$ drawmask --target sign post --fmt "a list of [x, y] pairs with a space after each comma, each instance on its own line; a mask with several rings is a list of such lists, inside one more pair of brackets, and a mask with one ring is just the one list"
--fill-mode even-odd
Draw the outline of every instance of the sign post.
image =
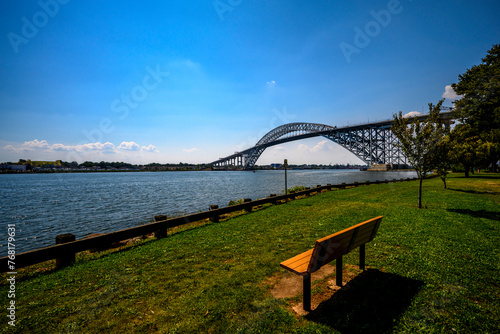
[[284, 159], [285, 176], [285, 194], [289, 193], [287, 191], [287, 166], [288, 162], [287, 159]]

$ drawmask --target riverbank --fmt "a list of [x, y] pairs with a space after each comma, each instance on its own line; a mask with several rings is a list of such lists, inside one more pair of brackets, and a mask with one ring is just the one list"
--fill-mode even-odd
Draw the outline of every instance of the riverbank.
[[[135, 173], [88, 173], [4, 175], [0, 179], [0, 226], [16, 224], [17, 253], [54, 245], [56, 236], [60, 234], [73, 233], [78, 240], [94, 233], [106, 233], [129, 228], [149, 222], [156, 215], [177, 216], [182, 213], [189, 214], [208, 210], [210, 205], [227, 206], [230, 201], [247, 198], [256, 199], [284, 193], [284, 171], [257, 171], [256, 173], [231, 171], [223, 172], [201, 172], [190, 172], [155, 173], [151, 172]], [[288, 187], [300, 186], [315, 187], [319, 185], [349, 183], [414, 177], [415, 173], [403, 172], [361, 172], [353, 170], [316, 170], [312, 171], [288, 171]], [[0, 256], [7, 256], [6, 242], [0, 240]]]
[[[214, 169], [210, 167], [189, 167], [191, 168], [181, 167], [155, 168], [131, 169], [53, 169], [31, 170], [0, 170], [0, 175], [5, 174], [42, 174], [65, 173], [112, 173], [135, 172], [179, 172], [190, 171], [194, 172], [207, 171], [221, 172], [234, 171], [251, 172], [269, 170], [284, 170], [284, 168], [276, 168], [269, 166], [257, 166], [252, 170], [247, 170], [234, 168], [224, 169]], [[287, 170], [297, 170], [301, 171], [318, 170], [359, 170], [366, 171], [366, 168], [358, 167], [350, 167], [340, 168], [324, 166], [318, 166], [296, 167], [292, 166]], [[387, 171], [413, 171], [413, 169], [398, 169], [396, 170], [384, 170]]]
[[[500, 234], [498, 210], [500, 189], [500, 174], [479, 174], [466, 179], [454, 174], [448, 181], [449, 190], [444, 190], [439, 179], [425, 180], [422, 210], [416, 208], [417, 182], [383, 184], [330, 192], [245, 214], [217, 223], [207, 223], [199, 227], [181, 230], [165, 239], [147, 242], [124, 251], [91, 254], [78, 258], [75, 265], [59, 271], [27, 275], [16, 282], [16, 331], [37, 333], [74, 331], [119, 333], [124, 332], [276, 332], [388, 331], [401, 332], [493, 332], [497, 329], [500, 297], [499, 266], [498, 262]], [[384, 216], [378, 235], [367, 247], [367, 272], [354, 277], [348, 287], [332, 294], [329, 282], [333, 277], [313, 278], [313, 297], [331, 294], [316, 310], [305, 316], [295, 314], [292, 307], [301, 303], [301, 295], [275, 299], [270, 291], [289, 274], [279, 267], [280, 262], [312, 247], [314, 240], [378, 215]], [[344, 259], [345, 267], [356, 274], [357, 255], [355, 251]], [[0, 305], [8, 305], [7, 293], [1, 293]], [[1, 331], [12, 332], [5, 320]]]

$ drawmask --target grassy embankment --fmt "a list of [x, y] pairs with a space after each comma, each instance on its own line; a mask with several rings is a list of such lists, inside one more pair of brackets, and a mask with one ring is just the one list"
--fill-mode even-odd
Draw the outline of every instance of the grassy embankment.
[[[2, 332], [37, 333], [136, 333], [159, 332], [281, 333], [382, 332], [498, 332], [500, 320], [500, 204], [500, 174], [479, 174], [466, 179], [454, 174], [449, 180], [448, 190], [444, 190], [439, 179], [424, 181], [423, 209], [416, 209], [418, 181], [378, 185], [328, 192], [282, 205], [268, 207], [252, 213], [178, 232], [165, 239], [145, 243], [124, 251], [99, 255], [91, 260], [80, 260], [73, 266], [62, 270], [19, 277], [16, 286], [16, 328], [9, 328], [5, 315], [0, 326]], [[337, 292], [308, 315], [300, 316], [293, 313], [290, 306], [301, 302], [301, 295], [286, 299], [276, 299], [270, 294], [271, 283], [288, 274], [278, 266], [281, 261], [313, 247], [314, 240], [379, 215], [385, 216], [378, 235], [367, 247], [367, 271], [356, 276], [347, 287]], [[313, 297], [325, 293], [331, 276], [316, 281], [313, 273]], [[0, 300], [4, 314], [8, 302], [6, 281], [3, 275]], [[355, 268], [358, 253], [356, 249], [344, 258], [346, 268]]]

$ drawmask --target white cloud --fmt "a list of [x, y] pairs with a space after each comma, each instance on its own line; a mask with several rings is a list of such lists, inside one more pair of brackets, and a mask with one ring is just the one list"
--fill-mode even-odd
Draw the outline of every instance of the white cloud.
[[181, 151], [185, 152], [190, 153], [197, 151], [201, 151], [197, 148], [193, 148], [189, 149], [184, 149]]
[[415, 117], [417, 116], [424, 115], [420, 112], [416, 111], [412, 111], [408, 113], [403, 115], [403, 118]]
[[57, 143], [52, 145], [52, 150], [57, 151], [68, 151], [75, 150], [76, 146], [69, 146]]
[[308, 151], [309, 149], [309, 147], [307, 145], [303, 144], [299, 144], [297, 148], [298, 151]]
[[329, 151], [331, 148], [330, 143], [331, 145], [331, 141], [326, 139], [319, 142], [318, 142], [311, 148], [305, 144], [300, 144], [296, 147], [298, 152], [309, 153], [313, 153]]
[[451, 85], [447, 85], [445, 88], [445, 92], [442, 95], [442, 97], [447, 99], [454, 100], [458, 99], [462, 97], [461, 95], [457, 95], [455, 91], [453, 89]]
[[[136, 143], [132, 141], [128, 142], [123, 142], [116, 148], [114, 144], [110, 142], [103, 143], [99, 142], [76, 145], [67, 145], [60, 143], [50, 144], [45, 140], [39, 140], [35, 139], [35, 140], [25, 142], [20, 145], [9, 145], [3, 146], [4, 150], [20, 153], [30, 151], [28, 152], [42, 151], [46, 153], [56, 152], [60, 152], [101, 153], [109, 154], [112, 153], [118, 153], [118, 151], [137, 152], [141, 151], [148, 152], [159, 152], [155, 146], [151, 144], [147, 146], [140, 146]], [[192, 149], [185, 152], [191, 152], [199, 149]]]
[[280, 152], [285, 150], [286, 149], [282, 146], [276, 146], [273, 148], [275, 151], [279, 151]]
[[35, 139], [35, 140], [24, 143], [18, 147], [11, 145], [4, 146], [4, 150], [5, 149], [18, 152], [23, 151], [29, 151], [42, 150], [45, 152], [78, 151], [82, 152], [85, 151], [104, 151], [111, 152], [115, 151], [115, 145], [109, 142], [104, 143], [98, 142], [94, 143], [90, 143], [79, 145], [66, 145], [59, 143], [53, 144], [51, 145], [45, 140], [38, 141], [40, 140]]
[[[80, 162], [87, 161], [116, 161], [126, 161], [136, 163], [149, 163], [153, 160], [162, 162], [171, 162], [173, 152], [169, 154], [165, 153], [163, 154], [152, 144], [142, 146], [132, 141], [128, 142], [124, 141], [120, 145], [109, 142], [102, 143], [98, 142], [69, 145], [62, 143], [51, 143], [46, 140], [40, 140], [36, 139], [30, 141], [14, 143], [10, 142], [0, 142], [0, 154], [7, 160], [14, 161], [19, 158], [37, 160], [55, 160], [76, 161]], [[179, 156], [174, 159], [182, 162], [188, 160], [189, 153], [184, 153], [184, 156]]]
[[66, 145], [59, 143], [47, 146], [47, 152], [53, 151], [58, 152], [66, 151], [85, 152], [102, 152], [111, 153], [115, 152], [115, 147], [113, 143], [107, 142], [105, 143], [97, 142], [95, 143], [90, 143], [79, 145]]
[[118, 147], [118, 149], [123, 150], [134, 151], [138, 151], [140, 150], [140, 146], [136, 143], [132, 141], [128, 142], [123, 141]]
[[270, 154], [274, 156], [278, 156], [284, 153], [285, 151], [285, 147], [279, 145], [277, 146], [273, 146], [268, 149], [269, 153]]
[[323, 140], [314, 146], [311, 150], [311, 152], [316, 152], [325, 151], [329, 150], [330, 147], [327, 145], [331, 142], [328, 140]]
[[79, 145], [75, 146], [76, 151], [77, 150], [92, 151], [115, 151], [115, 147], [113, 143], [107, 142], [103, 144], [103, 143], [98, 142], [96, 143], [90, 143], [82, 145]]
[[159, 152], [154, 145], [151, 144], [147, 146], [142, 146], [141, 149], [141, 151], [152, 152]]
[[17, 153], [18, 149], [11, 145], [7, 145], [3, 147], [5, 148], [4, 149], [12, 151], [16, 151]]
[[168, 67], [177, 68], [185, 68], [199, 70], [201, 69], [201, 67], [200, 63], [193, 62], [193, 61], [189, 59], [185, 59], [183, 60], [178, 60], [169, 62]]
[[270, 88], [275, 86], [276, 84], [276, 83], [273, 79], [272, 81], [268, 81], [266, 84], [267, 87]]
[[28, 142], [24, 142], [22, 145], [22, 148], [29, 150], [37, 149], [42, 148], [48, 148], [49, 146], [48, 142], [46, 140], [42, 140], [40, 141], [36, 139], [33, 140]]

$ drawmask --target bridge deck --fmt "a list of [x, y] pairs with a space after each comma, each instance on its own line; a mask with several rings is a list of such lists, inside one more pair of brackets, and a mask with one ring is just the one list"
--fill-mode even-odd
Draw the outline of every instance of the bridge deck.
[[[285, 124], [272, 130], [263, 137], [255, 146], [220, 159], [210, 163], [217, 167], [236, 166], [249, 169], [253, 167], [264, 150], [269, 147], [297, 140], [305, 139], [320, 136], [330, 139], [350, 151], [368, 164], [378, 163], [382, 164], [393, 163], [405, 163], [406, 159], [397, 146], [397, 139], [392, 134], [391, 128], [394, 122], [394, 119], [382, 121], [338, 127], [313, 123], [293, 123]], [[453, 115], [453, 111], [448, 111], [440, 113], [441, 120], [451, 122]], [[415, 117], [420, 121], [425, 121], [429, 115], [422, 115]], [[283, 137], [294, 132], [307, 132], [296, 135]], [[321, 131], [316, 131], [319, 129], [326, 129]]]

